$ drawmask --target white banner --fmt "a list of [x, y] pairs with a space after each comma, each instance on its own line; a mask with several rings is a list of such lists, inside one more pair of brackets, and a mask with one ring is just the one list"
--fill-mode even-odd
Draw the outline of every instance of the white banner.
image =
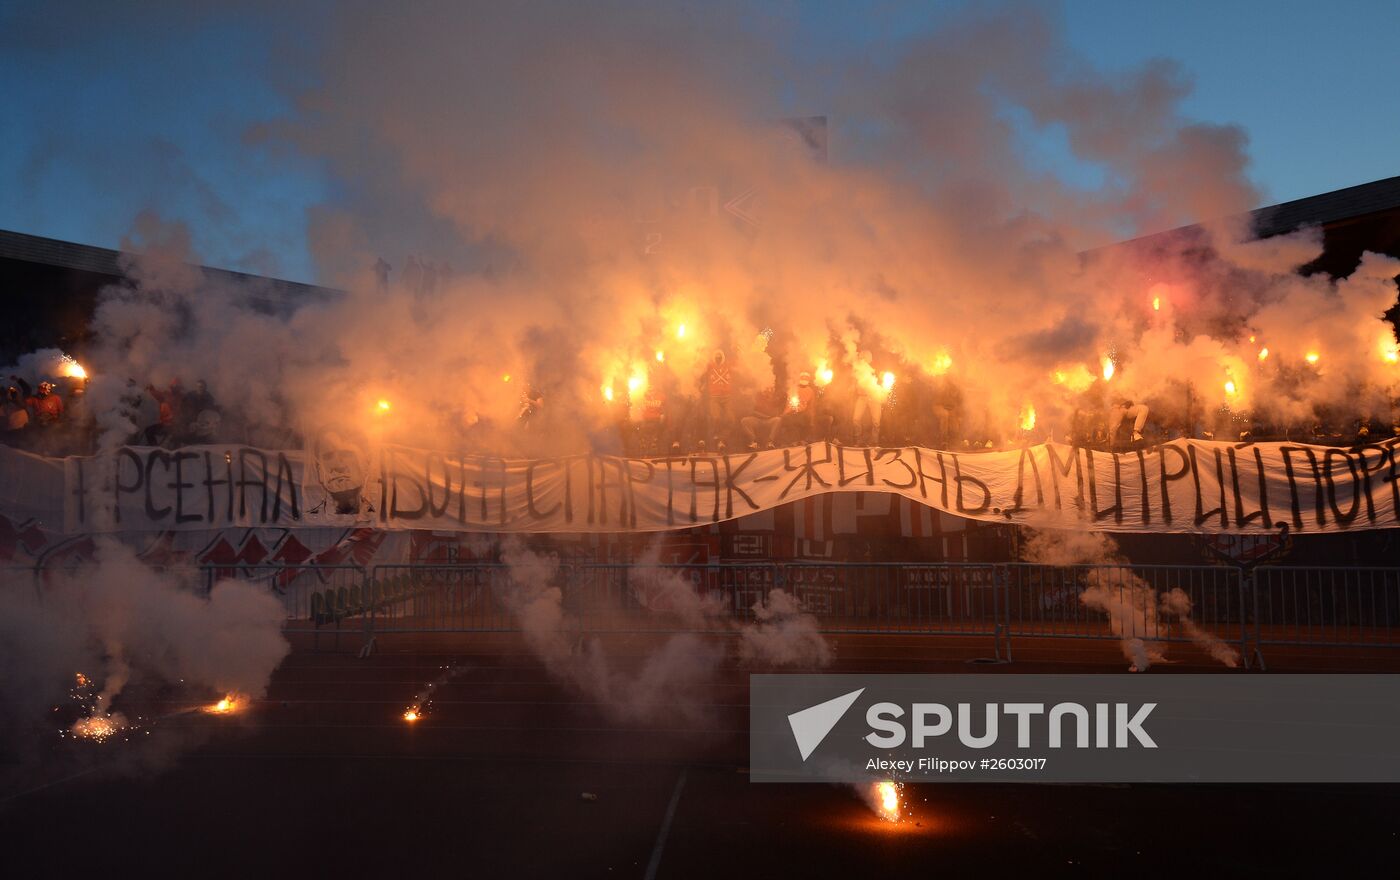
[[1052, 444], [995, 452], [962, 453], [915, 448], [842, 447], [826, 444], [735, 454], [642, 459], [584, 455], [534, 460], [508, 460], [387, 446], [376, 453], [324, 444], [310, 453], [215, 445], [180, 449], [122, 448], [106, 455], [54, 462], [7, 450], [0, 470], [7, 478], [0, 500], [8, 511], [61, 524], [66, 533], [251, 527], [342, 526], [450, 531], [597, 533], [680, 529], [732, 519], [826, 492], [885, 491], [960, 517], [987, 521], [1120, 532], [1267, 533], [1286, 526], [1296, 535], [1394, 527], [1400, 522], [1397, 441], [1346, 448], [1280, 443], [1236, 444], [1206, 441], [1176, 441], [1144, 450], [1105, 452]]

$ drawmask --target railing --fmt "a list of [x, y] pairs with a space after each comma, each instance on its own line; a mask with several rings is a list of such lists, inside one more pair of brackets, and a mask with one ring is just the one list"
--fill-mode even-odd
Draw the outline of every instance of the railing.
[[1254, 570], [1253, 601], [1253, 639], [1256, 645], [1324, 645], [1342, 647], [1400, 647], [1400, 568], [1354, 567], [1300, 567], [1260, 566]]
[[224, 577], [261, 581], [285, 602], [288, 632], [364, 632], [367, 642], [382, 633], [516, 631], [527, 604], [549, 590], [558, 590], [560, 607], [573, 630], [600, 633], [702, 631], [731, 633], [759, 619], [779, 589], [791, 596], [822, 632], [991, 637], [994, 656], [1009, 658], [1012, 638], [1181, 642], [1207, 634], [1236, 648], [1246, 659], [1262, 661], [1262, 645], [1400, 647], [1400, 569], [1260, 566], [1252, 571], [1223, 566], [1095, 565], [761, 562], [729, 564], [564, 564], [520, 574], [501, 564], [338, 566], [294, 565], [205, 566], [205, 588]]

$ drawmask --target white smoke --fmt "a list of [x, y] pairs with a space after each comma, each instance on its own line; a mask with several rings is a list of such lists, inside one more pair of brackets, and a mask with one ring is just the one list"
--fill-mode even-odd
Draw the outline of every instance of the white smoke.
[[828, 666], [834, 657], [834, 649], [819, 631], [819, 624], [814, 616], [804, 611], [795, 597], [779, 588], [769, 592], [766, 600], [760, 599], [753, 607], [756, 624], [739, 626], [738, 654], [742, 662], [765, 666], [782, 667], [818, 668]]
[[[1235, 217], [1261, 200], [1248, 178], [1245, 132], [1187, 118], [1188, 76], [1166, 60], [1127, 70], [1100, 70], [1070, 47], [1052, 7], [1016, 2], [940, 15], [937, 25], [881, 46], [881, 65], [832, 59], [819, 71], [787, 41], [756, 37], [795, 33], [794, 12], [732, 4], [554, 3], [531, 5], [410, 3], [387, 18], [377, 3], [346, 2], [321, 21], [308, 51], [278, 53], [268, 79], [290, 90], [292, 111], [247, 133], [248, 150], [289, 150], [329, 171], [337, 198], [308, 212], [308, 234], [323, 283], [345, 288], [341, 298], [277, 315], [275, 289], [224, 282], [190, 268], [200, 258], [180, 222], [162, 222], [159, 202], [133, 222], [127, 282], [104, 295], [94, 323], [91, 406], [110, 444], [142, 425], [121, 407], [130, 388], [206, 379], [236, 439], [272, 445], [289, 430], [373, 431], [384, 441], [525, 455], [589, 449], [625, 410], [630, 380], [687, 395], [711, 350], [724, 349], [744, 394], [825, 360], [838, 369], [832, 400], [871, 378], [866, 349], [906, 387], [941, 376], [962, 388], [969, 431], [1004, 435], [1033, 404], [1039, 430], [1065, 430], [1081, 393], [1148, 402], [1155, 417], [1231, 422], [1240, 413], [1309, 423], [1322, 410], [1386, 415], [1400, 378], [1393, 333], [1381, 314], [1396, 301], [1397, 261], [1368, 254], [1347, 280], [1295, 273], [1321, 250], [1316, 230], [1258, 243]], [[1025, 137], [1061, 132], [1077, 160], [1101, 172], [1102, 185], [1063, 180], [1025, 160]], [[819, 160], [781, 119], [816, 112], [829, 114], [829, 160]], [[544, 409], [528, 432], [514, 425], [526, 386], [543, 395]], [[1099, 246], [1183, 224], [1214, 220], [1201, 229], [1120, 248]], [[291, 9], [249, 9], [249, 25], [282, 34]], [[133, 14], [127, 28], [169, 28], [165, 17]], [[1110, 351], [1118, 367], [1112, 380], [1094, 379]], [[381, 256], [395, 267], [382, 287], [372, 268]]]
[[0, 705], [6, 735], [14, 735], [20, 748], [41, 728], [33, 724], [66, 698], [76, 674], [82, 673], [101, 688], [91, 710], [94, 716], [118, 716], [123, 693], [132, 682], [172, 685], [193, 702], [232, 692], [255, 698], [263, 696], [272, 673], [291, 648], [281, 633], [285, 612], [280, 600], [248, 582], [226, 581], [215, 584], [206, 598], [178, 574], [158, 571], [141, 563], [130, 549], [111, 539], [97, 538], [93, 561], [68, 570], [50, 570], [37, 590], [29, 573], [8, 572], [0, 594]]
[[1143, 671], [1166, 660], [1166, 638], [1174, 619], [1188, 638], [1221, 664], [1233, 668], [1239, 664], [1239, 652], [1203, 628], [1192, 619], [1192, 600], [1186, 592], [1177, 587], [1161, 593], [1134, 573], [1128, 560], [1119, 553], [1116, 542], [1105, 533], [1076, 531], [1038, 530], [1032, 532], [1022, 549], [1022, 558], [1029, 562], [1058, 567], [1086, 565], [1079, 600], [1085, 607], [1103, 613], [1133, 671]]
[[[642, 565], [627, 567], [628, 579], [646, 579], [648, 598], [659, 600], [655, 609], [642, 608], [646, 621], [660, 629], [690, 629], [665, 635], [657, 647], [645, 650], [636, 669], [622, 668], [602, 637], [587, 630], [580, 619], [565, 608], [558, 558], [531, 550], [517, 538], [502, 543], [500, 556], [511, 572], [503, 600], [520, 627], [526, 643], [553, 676], [569, 684], [620, 720], [648, 723], [677, 716], [696, 723], [708, 718], [707, 689], [717, 681], [730, 650], [726, 639], [738, 635], [737, 659], [741, 664], [764, 667], [789, 666], [816, 668], [830, 663], [833, 651], [818, 631], [815, 618], [803, 612], [793, 598], [777, 589], [754, 608], [758, 623], [738, 622], [722, 617], [723, 606], [713, 597], [701, 596], [692, 584], [675, 572]], [[620, 608], [591, 606], [588, 613], [596, 623], [620, 613]], [[643, 555], [655, 561], [655, 550]]]

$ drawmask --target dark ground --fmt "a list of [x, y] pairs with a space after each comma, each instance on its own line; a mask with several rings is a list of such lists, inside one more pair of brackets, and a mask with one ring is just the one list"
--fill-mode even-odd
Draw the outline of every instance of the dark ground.
[[[189, 871], [214, 876], [265, 874], [500, 877], [645, 877], [654, 863], [655, 877], [922, 876], [981, 874], [1198, 875], [1394, 874], [1400, 862], [1400, 793], [1394, 786], [1116, 786], [927, 784], [907, 788], [908, 820], [896, 826], [877, 819], [851, 789], [824, 785], [750, 785], [746, 773], [747, 679], [735, 668], [705, 692], [709, 718], [699, 726], [618, 724], [553, 682], [513, 635], [386, 638], [371, 659], [299, 649], [279, 669], [267, 698], [235, 717], [186, 714], [162, 719], [145, 741], [98, 744], [57, 742], [40, 762], [0, 769], [0, 831], [7, 877], [157, 874]], [[971, 665], [987, 644], [895, 636], [839, 636], [837, 672], [1122, 672], [1115, 646], [1063, 642], [1019, 645], [1014, 665]], [[1319, 662], [1318, 655], [1272, 653], [1271, 670], [1391, 671], [1400, 665], [1399, 651], [1359, 650]], [[427, 718], [412, 726], [399, 717], [414, 695], [450, 666], [458, 672], [438, 689]], [[184, 745], [163, 769], [111, 767], [175, 740]], [[1205, 659], [1173, 646], [1180, 663], [1155, 671], [1206, 671]], [[162, 703], [158, 694], [135, 694], [152, 714], [167, 714], [187, 703]], [[617, 637], [614, 653], [637, 655], [645, 639]]]

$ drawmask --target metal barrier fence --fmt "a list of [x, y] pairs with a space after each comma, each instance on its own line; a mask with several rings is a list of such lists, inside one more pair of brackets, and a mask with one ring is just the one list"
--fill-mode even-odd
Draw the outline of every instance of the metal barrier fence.
[[1254, 625], [1252, 637], [1256, 645], [1325, 645], [1367, 647], [1400, 647], [1400, 568], [1366, 568], [1258, 566], [1254, 572], [1252, 617]]
[[730, 631], [761, 618], [755, 609], [773, 607], [773, 590], [783, 590], [827, 633], [875, 633], [991, 637], [994, 655], [1009, 658], [1012, 638], [1047, 638], [1179, 642], [1191, 638], [1187, 623], [1239, 648], [1245, 658], [1262, 660], [1261, 645], [1292, 645], [1400, 647], [1400, 569], [1260, 566], [1253, 571], [1221, 566], [1100, 565], [764, 562], [708, 565], [664, 564], [565, 564], [545, 567], [522, 580], [501, 564], [338, 566], [294, 565], [207, 566], [203, 570], [206, 589], [224, 576], [259, 581], [284, 600], [288, 632], [363, 632], [367, 644], [378, 633], [516, 631], [522, 605], [546, 590], [556, 590], [569, 626], [581, 632]]
[[1050, 566], [1025, 563], [1001, 565], [1007, 576], [1007, 625], [1010, 636], [1089, 639], [1141, 638], [1146, 641], [1180, 641], [1190, 639], [1182, 625], [1183, 616], [1226, 641], [1238, 643], [1243, 651], [1247, 628], [1241, 576], [1237, 569], [1214, 566], [1115, 565]]
[[207, 594], [219, 581], [231, 579], [249, 581], [264, 585], [268, 592], [281, 599], [285, 612], [284, 631], [290, 633], [310, 633], [318, 638], [324, 632], [334, 637], [337, 647], [341, 631], [369, 633], [370, 598], [365, 568], [352, 565], [231, 564], [201, 566], [200, 571], [203, 590]]

